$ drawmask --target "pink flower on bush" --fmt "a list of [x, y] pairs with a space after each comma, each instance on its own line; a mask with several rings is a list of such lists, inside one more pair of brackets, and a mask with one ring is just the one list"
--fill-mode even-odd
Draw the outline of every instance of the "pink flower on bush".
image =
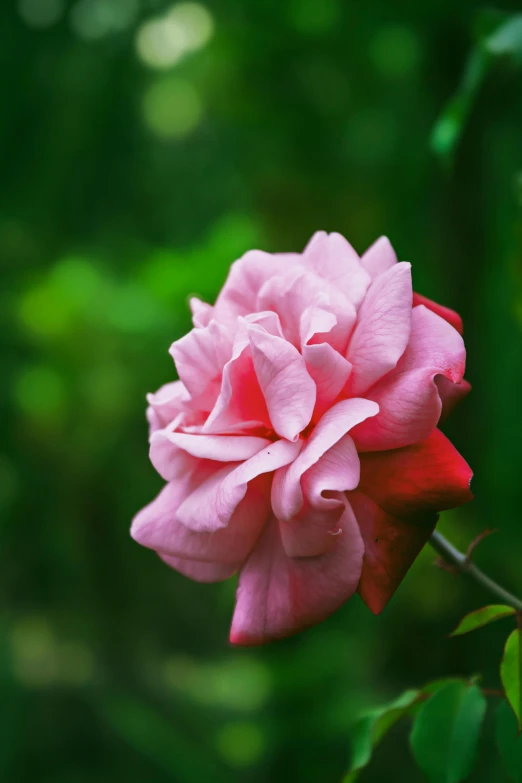
[[342, 235], [317, 232], [302, 254], [273, 254], [252, 250], [235, 263], [214, 306], [192, 299], [194, 329], [170, 347], [180, 379], [149, 395], [150, 459], [167, 484], [157, 498], [134, 518], [131, 535], [187, 577], [204, 582], [224, 580], [240, 572], [230, 638], [235, 644], [257, 644], [284, 637], [325, 619], [357, 591], [373, 612], [381, 612], [432, 532], [438, 512], [469, 501], [470, 468], [436, 425], [470, 389], [464, 380], [465, 352], [459, 315], [413, 293], [409, 263], [399, 263], [387, 238], [381, 238], [360, 258]]

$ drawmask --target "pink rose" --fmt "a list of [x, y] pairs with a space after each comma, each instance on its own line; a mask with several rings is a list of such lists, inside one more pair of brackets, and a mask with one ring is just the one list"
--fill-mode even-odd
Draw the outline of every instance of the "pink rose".
[[224, 580], [240, 572], [230, 639], [234, 644], [258, 644], [286, 636], [325, 619], [357, 591], [373, 612], [381, 612], [434, 528], [438, 512], [471, 500], [469, 466], [437, 427], [439, 421], [471, 388], [464, 379], [465, 354], [460, 316], [412, 292], [410, 264], [398, 261], [389, 241], [383, 236], [360, 258], [341, 234], [316, 233], [302, 254], [273, 254], [252, 250], [234, 264], [214, 307], [192, 299], [194, 329], [170, 347], [180, 379], [149, 395], [150, 459], [167, 484], [156, 499], [135, 517], [131, 534], [141, 544], [155, 550], [166, 563], [192, 579], [204, 582]]

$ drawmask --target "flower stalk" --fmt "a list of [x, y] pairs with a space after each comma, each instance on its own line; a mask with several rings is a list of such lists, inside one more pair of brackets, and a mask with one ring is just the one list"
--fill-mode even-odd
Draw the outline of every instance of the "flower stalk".
[[455, 568], [458, 572], [463, 574], [472, 579], [486, 589], [497, 599], [501, 602], [514, 608], [518, 612], [522, 612], [522, 601], [493, 580], [472, 562], [467, 554], [462, 553], [451, 544], [439, 531], [435, 530], [430, 537], [430, 543], [434, 550], [449, 564]]

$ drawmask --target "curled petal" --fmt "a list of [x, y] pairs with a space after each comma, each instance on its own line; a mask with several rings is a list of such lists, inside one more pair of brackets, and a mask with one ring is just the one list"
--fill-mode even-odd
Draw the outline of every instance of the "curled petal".
[[460, 383], [454, 383], [443, 376], [439, 376], [435, 379], [442, 405], [441, 422], [450, 414], [458, 404], [471, 390], [471, 386], [469, 382], [463, 379]]
[[300, 432], [310, 423], [316, 400], [316, 387], [306, 368], [305, 362], [299, 351], [284, 339], [271, 335], [256, 327], [250, 327], [249, 334], [254, 369], [265, 400], [273, 429], [283, 438], [294, 441], [298, 439]]
[[341, 522], [343, 533], [335, 538], [336, 545], [326, 554], [318, 557], [290, 558], [285, 554], [275, 519], [267, 525], [255, 548], [240, 572], [235, 609], [230, 636], [231, 643], [241, 645], [257, 645], [288, 636], [322, 621], [349, 599], [356, 589], [360, 578], [364, 548], [359, 529], [351, 508], [347, 506]]
[[219, 384], [223, 367], [229, 360], [232, 354], [233, 334], [228, 328], [212, 320], [206, 328], [195, 328], [185, 336], [173, 343], [170, 352], [175, 362], [180, 377], [193, 399], [198, 399], [200, 406], [207, 406], [208, 411], [214, 403], [219, 389]]
[[232, 463], [213, 472], [183, 500], [178, 509], [177, 516], [182, 523], [193, 530], [200, 531], [214, 531], [227, 526], [236, 508], [245, 496], [249, 482], [263, 474], [269, 474], [293, 461], [299, 452], [302, 442], [293, 442], [281, 440], [269, 445], [248, 460], [240, 464]]
[[399, 448], [426, 439], [436, 426], [441, 416], [442, 406], [437, 380], [441, 375], [453, 385], [461, 383], [465, 365], [465, 348], [462, 338], [450, 324], [423, 306], [413, 309], [411, 335], [409, 343], [396, 368], [369, 390], [367, 396], [379, 404], [380, 411], [377, 417], [359, 425], [353, 436], [360, 451], [369, 451]]
[[413, 306], [414, 308], [420, 305], [424, 305], [428, 309], [434, 312], [449, 323], [462, 335], [463, 333], [463, 326], [462, 319], [459, 314], [449, 308], [443, 306], [415, 292], [413, 294]]
[[288, 521], [298, 514], [303, 504], [303, 494], [301, 484], [301, 477], [308, 470], [349, 431], [357, 424], [365, 419], [378, 413], [378, 407], [376, 403], [363, 399], [352, 398], [338, 403], [325, 413], [314, 429], [299, 455], [288, 467], [278, 471], [275, 476], [272, 488], [272, 504], [275, 515], [280, 520]]
[[345, 435], [310, 468], [303, 475], [301, 481], [304, 503], [298, 514], [288, 521], [280, 520], [280, 529], [283, 546], [287, 555], [293, 557], [321, 555], [330, 550], [335, 544], [335, 538], [343, 532], [339, 524], [339, 520], [344, 511], [346, 503], [344, 493], [355, 488], [359, 484], [360, 468], [359, 458], [352, 439], [349, 435]]
[[190, 400], [190, 396], [187, 390], [181, 381], [177, 381], [163, 385], [156, 393], [147, 395], [147, 400], [148, 404], [147, 415], [151, 435], [157, 430], [163, 428], [169, 424], [184, 411], [185, 411]]
[[237, 462], [249, 459], [271, 443], [267, 439], [250, 436], [189, 434], [175, 431], [175, 428], [165, 428], [154, 433], [151, 438], [150, 447], [150, 460], [158, 472], [167, 482], [176, 478], [184, 467], [186, 460], [186, 455], [203, 460], [211, 460], [219, 462]]
[[255, 372], [250, 345], [243, 342], [239, 342], [230, 361], [226, 364], [223, 370], [220, 393], [212, 410], [202, 429], [207, 434], [230, 432], [262, 427], [268, 429], [271, 425], [266, 403]]
[[359, 396], [365, 392], [377, 381], [394, 368], [405, 350], [410, 337], [412, 293], [410, 264], [401, 262], [392, 267], [374, 281], [360, 309], [357, 323], [351, 338], [347, 356], [353, 367], [349, 385], [350, 395]]

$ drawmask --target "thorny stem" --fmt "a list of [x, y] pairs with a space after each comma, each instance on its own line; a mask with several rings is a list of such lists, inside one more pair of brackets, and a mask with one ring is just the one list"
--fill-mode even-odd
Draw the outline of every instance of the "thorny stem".
[[482, 586], [503, 603], [508, 605], [520, 612], [522, 611], [522, 601], [498, 584], [488, 576], [470, 560], [468, 555], [462, 553], [458, 550], [439, 532], [435, 529], [430, 538], [430, 542], [435, 551], [448, 563], [456, 568], [456, 570], [472, 579]]

